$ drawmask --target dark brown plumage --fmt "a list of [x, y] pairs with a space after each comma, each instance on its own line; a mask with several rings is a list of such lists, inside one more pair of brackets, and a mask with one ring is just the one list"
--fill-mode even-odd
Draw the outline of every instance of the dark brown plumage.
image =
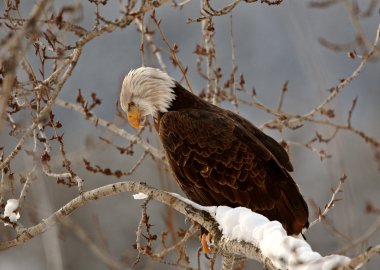
[[248, 121], [235, 113], [222, 109], [207, 102], [192, 94], [176, 83], [174, 89], [175, 98], [167, 112], [157, 114], [155, 121], [155, 126], [166, 152], [169, 163], [181, 188], [190, 199], [202, 205], [225, 205], [233, 207], [243, 206], [251, 209], [266, 216], [271, 220], [277, 220], [282, 223], [288, 234], [299, 234], [304, 227], [308, 227], [308, 208], [296, 184], [287, 171], [293, 170], [287, 154], [281, 145], [258, 129]]

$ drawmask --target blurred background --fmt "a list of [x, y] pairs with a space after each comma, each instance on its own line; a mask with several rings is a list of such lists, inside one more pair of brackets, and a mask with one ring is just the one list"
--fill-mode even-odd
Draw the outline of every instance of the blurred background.
[[[336, 3], [316, 8], [312, 1], [286, 0], [277, 6], [255, 3], [240, 3], [232, 12], [232, 25], [238, 75], [244, 74], [246, 90], [255, 88], [258, 100], [272, 109], [277, 106], [283, 84], [289, 80], [282, 110], [295, 114], [306, 114], [325, 99], [330, 94], [327, 90], [339, 84], [340, 79], [347, 77], [359, 66], [360, 57], [352, 59], [346, 54], [354, 49], [360, 56], [361, 48], [355, 41], [358, 29], [372, 44], [380, 21], [378, 1], [326, 1]], [[334, 208], [329, 211], [326, 221], [316, 225], [306, 232], [307, 240], [313, 249], [323, 255], [332, 254], [346, 247], [373, 227], [376, 231], [380, 205], [380, 182], [378, 149], [374, 149], [360, 137], [349, 131], [342, 130], [328, 144], [320, 143], [312, 144], [316, 151], [322, 150], [332, 157], [321, 159], [321, 155], [303, 146], [290, 144], [291, 159], [295, 169], [293, 176], [310, 206], [310, 222], [317, 217], [317, 207], [324, 208], [343, 174], [347, 177]], [[0, 252], [0, 269], [109, 269], [89, 247], [89, 242], [80, 237], [78, 231], [82, 230], [95, 246], [100, 246], [121, 265], [131, 266], [138, 254], [133, 245], [136, 239], [136, 230], [141, 214], [141, 201], [134, 200], [130, 192], [90, 203], [74, 212], [68, 223], [57, 225], [26, 243]], [[60, 99], [75, 103], [79, 89], [87, 100], [93, 92], [103, 102], [92, 111], [98, 116], [114, 123], [134, 135], [138, 132], [127, 125], [125, 120], [117, 116], [116, 106], [122, 81], [126, 73], [142, 64], [140, 49], [141, 34], [134, 23], [124, 29], [104, 34], [87, 44], [73, 73], [59, 94]], [[120, 178], [91, 173], [85, 169], [83, 159], [110, 169], [128, 171], [140, 157], [142, 150], [138, 145], [133, 146], [134, 155], [121, 155], [118, 150], [99, 138], [103, 137], [124, 148], [130, 143], [100, 127], [95, 127], [79, 113], [54, 105], [53, 112], [62, 125], [60, 132], [64, 134], [65, 151], [74, 171], [84, 180], [85, 191], [114, 182], [129, 180], [145, 182], [152, 186], [182, 194], [170, 173], [148, 156], [132, 175]], [[380, 141], [380, 61], [370, 61], [355, 80], [347, 86], [328, 107], [334, 110], [334, 122], [345, 124], [354, 97], [359, 96], [351, 121], [353, 126]], [[202, 44], [202, 23], [187, 23], [187, 19], [200, 17], [200, 1], [189, 1], [182, 9], [174, 8], [169, 2], [156, 10], [156, 17], [161, 20], [161, 28], [169, 42], [179, 46], [178, 57], [184, 66], [188, 66], [188, 78], [197, 93], [206, 88], [206, 81], [199, 76], [196, 69], [197, 56], [194, 52], [197, 44]], [[38, 172], [27, 197], [19, 221], [25, 226], [36, 224], [78, 195], [78, 188], [57, 184], [56, 180]], [[214, 17], [216, 53], [216, 62], [224, 74], [223, 82], [228, 79], [232, 69], [231, 53], [230, 16]], [[149, 222], [154, 225], [151, 230], [160, 237], [161, 232], [186, 230], [192, 223], [156, 201], [148, 205]], [[304, 127], [294, 130], [286, 128], [282, 131], [263, 129], [276, 139], [307, 144], [318, 132], [326, 138], [334, 134], [334, 128], [305, 122]], [[89, 30], [95, 25], [95, 5], [87, 1], [55, 1], [52, 6], [56, 11], [67, 5], [81, 5], [78, 24]], [[170, 75], [180, 81], [182, 75], [172, 64], [166, 48], [154, 24], [146, 14], [144, 22], [154, 33], [153, 37], [162, 54]], [[240, 104], [238, 112], [259, 127], [275, 117], [255, 107]], [[33, 159], [24, 151], [11, 163], [12, 171], [25, 176], [33, 165]], [[0, 131], [0, 146], [4, 148], [5, 157], [12, 150], [19, 137], [9, 135], [10, 128], [4, 124]], [[105, 5], [99, 5], [100, 13], [104, 18], [112, 20], [120, 16], [120, 1], [110, 1]], [[375, 232], [365, 241], [343, 253], [352, 256], [369, 247], [380, 243], [380, 233]], [[178, 268], [143, 257], [135, 269], [169, 269]], [[196, 267], [198, 238], [194, 237], [186, 244], [191, 267]], [[56, 144], [50, 163], [54, 170], [62, 172], [62, 160]], [[13, 14], [26, 19], [36, 1], [21, 1], [20, 14]], [[13, 229], [0, 225], [0, 237], [1, 241], [13, 239]], [[161, 148], [156, 133], [146, 130], [142, 136], [150, 139], [151, 145]], [[158, 66], [155, 58], [146, 46], [145, 65]], [[370, 7], [371, 16], [354, 17], [352, 11], [355, 6], [364, 12]], [[334, 50], [325, 46], [327, 42], [335, 44], [352, 44], [345, 50]], [[22, 185], [15, 180], [14, 193], [8, 192], [6, 198], [17, 198]], [[378, 269], [380, 258], [376, 257], [362, 269]], [[34, 48], [30, 47], [28, 53], [33, 66], [38, 67], [39, 61], [34, 55]], [[16, 119], [26, 127], [31, 123], [27, 114]], [[167, 257], [165, 261], [175, 263], [179, 255], [174, 253]], [[214, 1], [214, 8], [224, 7], [228, 1]], [[202, 254], [201, 268], [206, 270], [208, 262]], [[219, 106], [233, 110], [231, 103], [224, 101]], [[239, 92], [241, 99], [250, 100], [250, 95]], [[0, 34], [3, 38], [8, 31], [2, 24]], [[252, 269], [255, 264], [247, 261], [244, 269]], [[0, 4], [0, 14], [4, 13], [5, 1]], [[32, 137], [25, 148], [32, 149], [33, 143]], [[76, 39], [68, 34], [66, 43]], [[170, 235], [168, 243], [174, 240]]]

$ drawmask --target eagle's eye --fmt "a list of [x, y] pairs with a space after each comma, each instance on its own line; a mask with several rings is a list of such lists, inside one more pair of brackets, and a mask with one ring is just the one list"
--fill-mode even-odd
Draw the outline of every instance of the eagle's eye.
[[133, 102], [129, 102], [128, 104], [128, 108], [132, 108], [131, 107], [136, 105], [135, 102], [131, 101]]

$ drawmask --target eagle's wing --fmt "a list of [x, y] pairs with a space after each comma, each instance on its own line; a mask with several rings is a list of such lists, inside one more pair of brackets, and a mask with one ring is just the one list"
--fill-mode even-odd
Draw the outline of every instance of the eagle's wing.
[[306, 204], [292, 178], [278, 163], [272, 152], [253, 134], [242, 125], [229, 117], [225, 111], [216, 112], [193, 109], [188, 110], [167, 112], [161, 117], [158, 131], [170, 164], [180, 186], [189, 198], [203, 205], [216, 205], [243, 206], [262, 213], [272, 220], [276, 219], [282, 223], [289, 233], [300, 233], [301, 229], [307, 225], [308, 212]]
[[273, 155], [278, 163], [288, 171], [293, 171], [293, 167], [290, 161], [287, 153], [283, 147], [275, 140], [271, 137], [267, 135], [255, 126], [253, 125], [247, 120], [239, 115], [234, 113], [230, 111], [226, 111], [226, 113], [229, 117], [238, 122], [261, 142]]

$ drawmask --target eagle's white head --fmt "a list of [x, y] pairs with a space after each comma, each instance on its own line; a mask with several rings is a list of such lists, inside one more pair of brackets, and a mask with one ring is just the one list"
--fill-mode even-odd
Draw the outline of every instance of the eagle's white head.
[[151, 115], [156, 117], [158, 112], [167, 112], [167, 111], [175, 97], [173, 88], [175, 85], [175, 80], [159, 69], [148, 67], [142, 67], [130, 71], [125, 77], [123, 81], [120, 97], [120, 103], [122, 108], [128, 115], [128, 120], [131, 125], [136, 128], [141, 128], [140, 121], [144, 116]]

